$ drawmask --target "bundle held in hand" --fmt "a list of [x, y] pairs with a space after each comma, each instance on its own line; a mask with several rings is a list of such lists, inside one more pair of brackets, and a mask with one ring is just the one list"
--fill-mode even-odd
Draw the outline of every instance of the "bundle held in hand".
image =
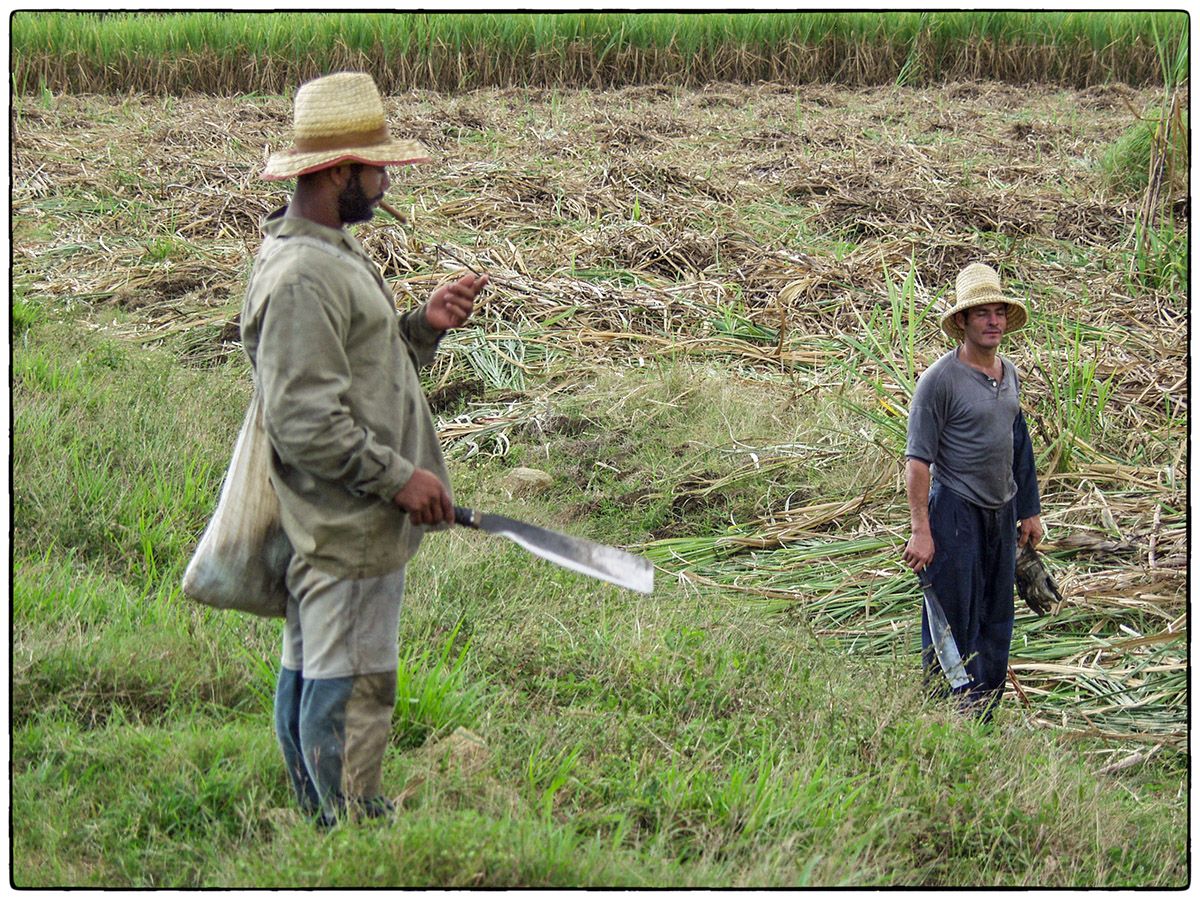
[[216, 608], [233, 609], [268, 617], [281, 617], [285, 614], [287, 595], [284, 575], [293, 550], [281, 524], [279, 503], [269, 479], [271, 446], [264, 429], [261, 403], [255, 390], [245, 417], [222, 488], [217, 508], [188, 565], [183, 578], [183, 592], [191, 599]]

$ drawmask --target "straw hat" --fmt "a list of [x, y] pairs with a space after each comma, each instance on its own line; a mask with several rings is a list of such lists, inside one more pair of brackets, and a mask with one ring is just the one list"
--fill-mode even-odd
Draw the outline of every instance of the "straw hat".
[[293, 147], [270, 155], [261, 177], [271, 181], [285, 180], [346, 162], [356, 162], [382, 166], [427, 162], [430, 158], [424, 147], [415, 140], [393, 140], [388, 131], [380, 95], [372, 77], [364, 73], [341, 72], [315, 79], [304, 84], [296, 92], [294, 106]]
[[955, 315], [972, 307], [993, 303], [1005, 303], [1008, 307], [1006, 334], [1023, 328], [1028, 319], [1028, 313], [1023, 301], [1004, 296], [1001, 292], [999, 275], [990, 266], [980, 263], [973, 263], [964, 268], [957, 276], [954, 299], [951, 306], [941, 314], [941, 328], [948, 336], [956, 341], [964, 340], [964, 333], [954, 320]]

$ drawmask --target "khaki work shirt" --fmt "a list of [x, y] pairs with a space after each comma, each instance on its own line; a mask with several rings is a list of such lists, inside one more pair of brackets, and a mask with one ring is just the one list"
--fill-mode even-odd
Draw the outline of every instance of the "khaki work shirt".
[[424, 531], [391, 501], [418, 466], [432, 471], [449, 488], [449, 479], [432, 417], [417, 372], [432, 360], [441, 334], [429, 327], [420, 309], [397, 316], [393, 295], [376, 266], [351, 234], [299, 218], [285, 218], [286, 206], [263, 220], [264, 243], [255, 262], [242, 309], [241, 331], [263, 404], [265, 428], [273, 447], [272, 482], [280, 500], [282, 524], [296, 552], [314, 567], [343, 578], [375, 577], [399, 569], [416, 551]]

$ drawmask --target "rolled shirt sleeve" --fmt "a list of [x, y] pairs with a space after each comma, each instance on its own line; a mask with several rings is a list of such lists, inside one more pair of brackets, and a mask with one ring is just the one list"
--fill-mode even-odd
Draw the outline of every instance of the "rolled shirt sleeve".
[[444, 333], [436, 330], [429, 325], [424, 312], [424, 305], [399, 315], [398, 326], [412, 352], [419, 367], [431, 365]]

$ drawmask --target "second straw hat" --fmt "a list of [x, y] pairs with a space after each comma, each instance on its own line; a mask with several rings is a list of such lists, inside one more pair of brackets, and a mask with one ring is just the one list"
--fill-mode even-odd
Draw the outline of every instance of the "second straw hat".
[[999, 276], [995, 270], [983, 263], [973, 263], [961, 270], [956, 279], [955, 293], [952, 304], [940, 315], [941, 327], [945, 334], [956, 341], [962, 341], [965, 335], [954, 319], [955, 314], [976, 306], [993, 303], [1005, 303], [1009, 307], [1005, 334], [1021, 329], [1028, 321], [1028, 311], [1022, 301], [1003, 295]]
[[393, 140], [387, 128], [382, 101], [374, 79], [366, 73], [340, 72], [307, 82], [298, 89], [294, 100], [293, 145], [270, 156], [261, 177], [271, 181], [285, 180], [346, 162], [357, 162], [380, 166], [391, 166], [427, 162], [430, 158], [425, 148], [416, 140]]

